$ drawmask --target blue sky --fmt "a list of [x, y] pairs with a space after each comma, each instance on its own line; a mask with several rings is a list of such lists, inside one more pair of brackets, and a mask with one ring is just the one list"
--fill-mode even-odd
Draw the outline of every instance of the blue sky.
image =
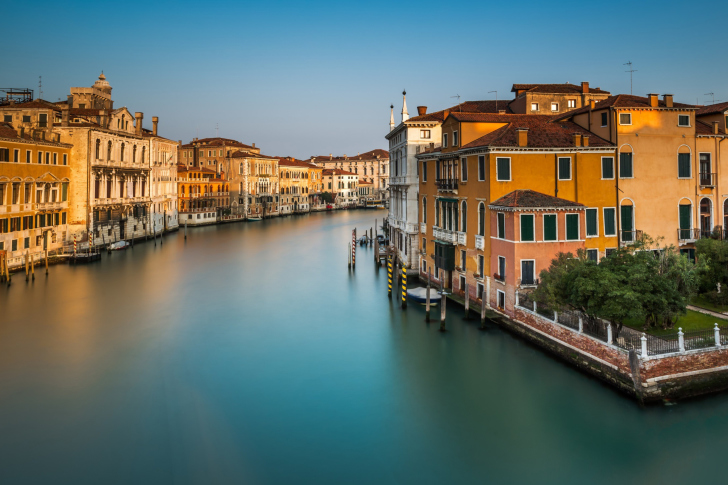
[[187, 142], [193, 137], [224, 136], [260, 146], [265, 154], [300, 157], [330, 153], [350, 155], [376, 148], [386, 148], [390, 104], [394, 103], [397, 123], [401, 106], [401, 90], [407, 88], [409, 113], [416, 113], [416, 105], [426, 105], [430, 111], [456, 104], [455, 94], [462, 100], [493, 99], [495, 89], [500, 99], [513, 99], [510, 90], [512, 83], [585, 81], [614, 93], [630, 93], [626, 62], [634, 62], [634, 94], [673, 93], [679, 102], [710, 103], [705, 93], [714, 92], [716, 99], [728, 101], [728, 65], [724, 53], [726, 2], [701, 3], [697, 9], [684, 2], [536, 2], [525, 0], [521, 2], [256, 2], [89, 2], [22, 2], [33, 20], [5, 23], [0, 86], [38, 88], [38, 76], [43, 75], [43, 97], [50, 100], [65, 99], [70, 86], [91, 86], [102, 69], [113, 87], [114, 104], [145, 113], [146, 127], [154, 116], [160, 116], [160, 134]]

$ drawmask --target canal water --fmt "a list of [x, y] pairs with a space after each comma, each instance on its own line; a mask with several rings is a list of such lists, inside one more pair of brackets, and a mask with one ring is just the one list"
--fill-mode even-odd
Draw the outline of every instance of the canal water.
[[386, 270], [373, 267], [373, 249], [359, 249], [356, 271], [348, 271], [346, 247], [352, 228], [369, 229], [384, 211], [352, 211], [198, 228], [166, 236], [162, 245], [149, 242], [106, 256], [94, 266], [52, 266], [48, 278], [39, 270], [33, 285], [16, 275], [10, 288], [0, 287], [0, 484], [320, 484], [683, 483], [725, 479], [723, 462], [728, 443], [728, 394], [673, 405], [645, 408], [499, 328], [478, 331], [479, 321], [465, 321], [456, 305], [449, 306], [448, 333], [439, 333], [437, 321], [426, 325], [422, 308], [413, 304], [403, 313], [386, 295]]

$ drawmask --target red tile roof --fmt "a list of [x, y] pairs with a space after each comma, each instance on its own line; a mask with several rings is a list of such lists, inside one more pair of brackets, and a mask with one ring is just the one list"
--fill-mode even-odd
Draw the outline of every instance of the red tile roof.
[[256, 148], [249, 145], [244, 144], [236, 140], [219, 137], [214, 137], [212, 138], [205, 138], [192, 141], [187, 144], [183, 145], [182, 144], [182, 148], [193, 148], [198, 145], [211, 146], [233, 146], [243, 148]]
[[565, 207], [578, 209], [586, 207], [579, 203], [556, 197], [530, 190], [516, 190], [498, 199], [489, 205], [490, 207], [511, 208], [552, 208]]
[[[610, 107], [621, 108], [643, 108], [656, 109], [651, 107], [648, 97], [621, 94], [608, 97], [601, 101], [595, 103], [595, 110], [605, 109]], [[554, 119], [565, 119], [581, 113], [585, 113], [589, 111], [590, 107], [588, 105], [578, 109], [573, 110], [558, 116]], [[673, 108], [682, 109], [696, 109], [694, 105], [679, 103], [673, 103]], [[663, 100], [658, 98], [658, 108], [668, 108]]]
[[722, 113], [728, 110], [728, 101], [723, 103], [719, 103], [706, 106], [702, 107], [696, 111], [696, 116], [708, 115], [711, 114]]
[[[534, 93], [561, 94], [582, 94], [582, 89], [581, 85], [576, 85], [568, 83], [562, 84], [513, 84], [511, 91], [512, 92], [523, 90]], [[589, 93], [594, 94], [610, 94], [610, 93], [599, 88], [593, 88], [589, 87]]]
[[499, 113], [502, 109], [507, 113], [513, 113], [509, 106], [510, 100], [483, 100], [481, 101], [467, 101], [459, 104], [447, 109], [409, 118], [405, 123], [416, 122], [437, 121], [442, 122], [446, 117], [444, 112], [475, 113]]
[[49, 102], [39, 98], [23, 103], [19, 103], [11, 106], [9, 105], [4, 108], [12, 108], [35, 109], [50, 109], [56, 111], [61, 111], [61, 108], [54, 103]]
[[259, 158], [273, 160], [278, 160], [278, 157], [261, 155], [262, 154], [238, 150], [230, 155], [230, 158]]
[[385, 159], [389, 159], [389, 152], [382, 149], [376, 149], [354, 156], [335, 156], [331, 155], [315, 156], [311, 156], [309, 160], [313, 160], [317, 162], [335, 161], [362, 160], [377, 159], [375, 158]]
[[523, 148], [570, 148], [575, 147], [573, 137], [574, 133], [589, 136], [589, 147], [614, 147], [609, 142], [570, 121], [552, 121], [549, 116], [537, 115], [492, 115], [490, 122], [504, 122], [509, 123], [461, 147], [461, 150], [466, 149], [485, 147], [518, 147], [518, 136], [517, 129], [522, 128], [528, 128], [527, 139], [527, 145]]
[[18, 134], [11, 124], [4, 122], [0, 122], [0, 138], [19, 138]]
[[[713, 128], [711, 124], [704, 122], [700, 120], [696, 120], [695, 131], [695, 135], [714, 135]], [[721, 131], [719, 126], [718, 131], [718, 136], [725, 136], [727, 131], [723, 130]]]

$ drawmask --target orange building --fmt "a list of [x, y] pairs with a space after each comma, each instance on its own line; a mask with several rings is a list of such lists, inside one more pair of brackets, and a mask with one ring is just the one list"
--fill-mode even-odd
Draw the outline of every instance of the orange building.
[[192, 225], [210, 224], [217, 222], [222, 210], [228, 207], [230, 203], [229, 184], [223, 175], [218, 176], [214, 170], [202, 167], [187, 166], [180, 164], [177, 168], [177, 177], [179, 212], [179, 220], [181, 225], [186, 223]]

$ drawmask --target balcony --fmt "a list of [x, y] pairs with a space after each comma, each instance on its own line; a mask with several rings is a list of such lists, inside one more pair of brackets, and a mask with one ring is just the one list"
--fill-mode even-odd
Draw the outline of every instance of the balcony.
[[437, 189], [443, 191], [454, 191], [458, 189], [458, 183], [457, 179], [436, 179], [436, 185]]
[[699, 175], [699, 184], [701, 188], [710, 188], [715, 187], [716, 179], [716, 173], [707, 173], [701, 172]]
[[457, 243], [457, 235], [455, 232], [445, 229], [433, 227], [433, 234], [435, 238], [441, 241], [450, 243], [455, 244]]
[[700, 238], [700, 230], [696, 229], [678, 229], [678, 241], [683, 244], [693, 242], [699, 238]]
[[389, 180], [389, 184], [392, 185], [408, 185], [407, 176], [390, 176]]
[[484, 250], [484, 236], [476, 235], [475, 238], [475, 246], [477, 250]]
[[466, 233], [462, 232], [457, 232], [457, 244], [459, 245], [466, 246], [467, 241], [467, 237]]
[[35, 209], [39, 211], [43, 211], [60, 210], [67, 207], [68, 202], [48, 202], [44, 203], [35, 203]]
[[642, 238], [642, 231], [636, 230], [621, 230], [620, 233], [620, 245], [625, 246], [633, 244], [637, 241]]
[[441, 143], [430, 143], [426, 145], [417, 145], [416, 148], [416, 154], [427, 153], [432, 152], [436, 149], [441, 147]]
[[424, 223], [420, 223], [420, 233], [422, 234], [426, 234], [427, 228], [426, 224]]

